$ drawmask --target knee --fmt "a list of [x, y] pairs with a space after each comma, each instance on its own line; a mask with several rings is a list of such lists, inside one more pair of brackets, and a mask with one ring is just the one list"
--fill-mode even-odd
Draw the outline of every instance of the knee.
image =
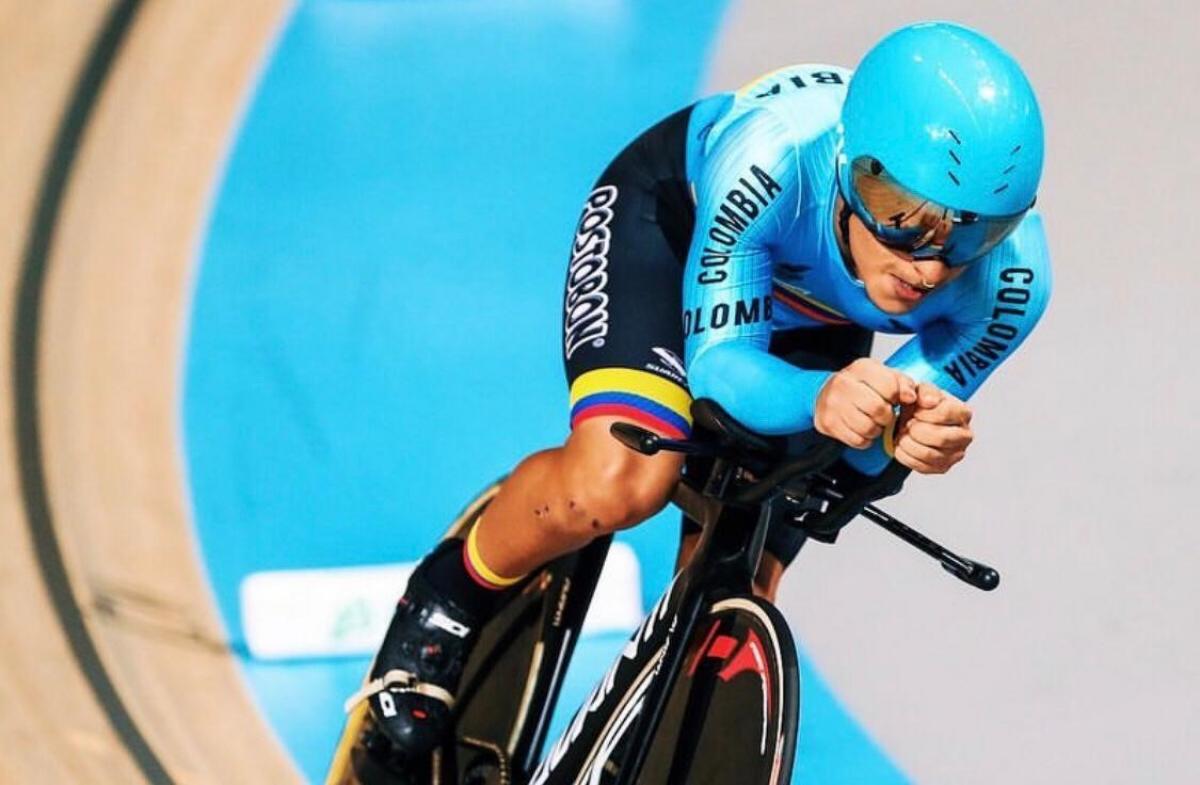
[[598, 454], [583, 454], [565, 462], [562, 487], [564, 498], [562, 509], [564, 513], [558, 523], [577, 536], [598, 536], [634, 526], [655, 514], [665, 506], [679, 477], [681, 461], [672, 455], [662, 455], [649, 458], [623, 448], [619, 450], [606, 450]]

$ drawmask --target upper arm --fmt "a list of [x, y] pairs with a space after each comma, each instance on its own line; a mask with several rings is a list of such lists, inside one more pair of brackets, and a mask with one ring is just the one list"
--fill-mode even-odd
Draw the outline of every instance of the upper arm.
[[686, 359], [689, 366], [706, 348], [728, 340], [739, 340], [767, 349], [771, 330], [772, 245], [795, 218], [799, 187], [795, 151], [783, 122], [766, 110], [755, 110], [716, 130], [705, 143], [709, 147], [695, 183], [696, 221], [683, 281], [683, 319]]

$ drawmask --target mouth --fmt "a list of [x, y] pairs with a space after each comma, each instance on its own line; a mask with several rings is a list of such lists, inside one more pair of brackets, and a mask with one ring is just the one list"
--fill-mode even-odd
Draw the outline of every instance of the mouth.
[[899, 298], [908, 302], [915, 302], [919, 301], [932, 290], [913, 285], [898, 276], [892, 275], [894, 283], [894, 292]]

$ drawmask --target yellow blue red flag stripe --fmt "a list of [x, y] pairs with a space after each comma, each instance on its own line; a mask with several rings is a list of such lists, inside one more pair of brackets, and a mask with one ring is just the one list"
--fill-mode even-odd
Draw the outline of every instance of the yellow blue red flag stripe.
[[646, 371], [621, 368], [606, 368], [585, 372], [572, 383], [570, 395], [572, 427], [589, 418], [600, 416], [618, 416], [628, 418], [669, 437], [683, 438], [690, 434], [690, 412], [691, 396], [683, 386]]

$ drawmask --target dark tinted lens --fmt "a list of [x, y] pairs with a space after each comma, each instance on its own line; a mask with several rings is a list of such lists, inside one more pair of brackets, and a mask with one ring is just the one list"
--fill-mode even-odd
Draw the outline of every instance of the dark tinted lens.
[[956, 223], [943, 248], [942, 256], [949, 264], [962, 264], [978, 258], [988, 252], [1005, 239], [1023, 218], [1023, 214], [994, 219], [979, 219], [970, 223]]
[[863, 157], [852, 163], [850, 182], [852, 193], [844, 195], [852, 209], [879, 240], [889, 247], [917, 258], [939, 258], [953, 265], [969, 262], [985, 254], [1005, 238], [1020, 221], [1024, 214], [990, 218], [941, 206], [907, 189], [890, 177], [885, 167], [875, 159]]

